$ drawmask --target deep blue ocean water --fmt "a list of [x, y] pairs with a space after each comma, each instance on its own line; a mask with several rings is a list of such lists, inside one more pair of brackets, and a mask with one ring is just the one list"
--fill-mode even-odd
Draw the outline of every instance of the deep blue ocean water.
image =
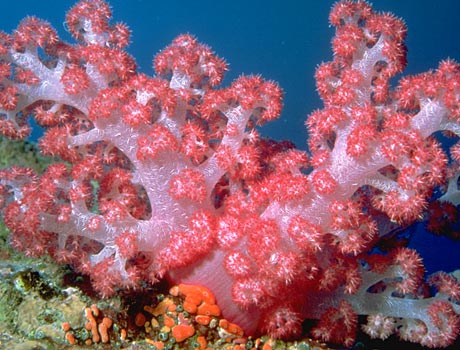
[[[334, 33], [328, 22], [328, 13], [334, 1], [327, 0], [309, 1], [242, 0], [230, 1], [195, 1], [111, 0], [114, 19], [128, 24], [132, 31], [132, 42], [128, 50], [137, 60], [140, 71], [152, 75], [152, 57], [178, 34], [186, 32], [196, 35], [199, 40], [207, 44], [220, 56], [225, 58], [230, 66], [224, 85], [242, 74], [260, 74], [279, 83], [285, 91], [283, 114], [278, 120], [263, 128], [263, 135], [278, 139], [291, 139], [299, 148], [306, 149], [307, 134], [304, 125], [306, 115], [322, 105], [315, 91], [313, 75], [317, 64], [331, 59], [330, 41]], [[460, 19], [460, 2], [453, 0], [378, 0], [373, 3], [375, 10], [391, 12], [404, 19], [408, 27], [408, 67], [405, 74], [419, 73], [436, 67], [439, 61], [449, 57], [460, 61]], [[64, 39], [71, 40], [63, 25], [65, 13], [75, 1], [33, 0], [5, 1], [0, 16], [0, 29], [9, 32], [14, 29], [21, 19], [27, 15], [33, 15], [50, 21]], [[430, 271], [441, 269], [451, 270], [460, 267], [459, 246], [445, 239], [433, 239], [432, 235], [422, 233], [415, 236], [413, 243], [421, 253]]]

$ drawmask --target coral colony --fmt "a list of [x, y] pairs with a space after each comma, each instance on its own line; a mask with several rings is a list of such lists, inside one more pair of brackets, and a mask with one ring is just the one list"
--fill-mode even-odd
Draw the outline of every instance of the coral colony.
[[[47, 130], [39, 144], [43, 153], [61, 158], [40, 176], [27, 169], [16, 168], [0, 171], [0, 201], [6, 225], [12, 230], [11, 245], [30, 256], [49, 255], [91, 277], [95, 290], [108, 297], [121, 287], [135, 288], [141, 282], [166, 278], [173, 283], [191, 283], [209, 288], [214, 293], [225, 318], [242, 326], [246, 333], [265, 332], [276, 338], [299, 337], [303, 319], [319, 319], [310, 334], [324, 341], [352, 345], [358, 330], [357, 315], [368, 316], [361, 329], [372, 337], [384, 339], [392, 335], [430, 347], [446, 347], [456, 339], [460, 326], [460, 287], [454, 275], [440, 272], [424, 279], [424, 266], [416, 251], [400, 246], [385, 253], [374, 248], [379, 238], [387, 233], [392, 224], [407, 225], [423, 215], [434, 189], [441, 185], [448, 190], [439, 201], [454, 207], [460, 158], [460, 100], [460, 65], [451, 60], [442, 61], [437, 70], [402, 78], [394, 89], [388, 81], [405, 68], [405, 25], [389, 13], [376, 13], [367, 2], [343, 0], [334, 6], [329, 17], [337, 32], [332, 42], [334, 60], [320, 65], [316, 72], [317, 90], [325, 105], [307, 118], [309, 155], [288, 143], [263, 139], [254, 128], [280, 115], [282, 92], [276, 83], [257, 76], [241, 76], [228, 87], [218, 87], [228, 65], [191, 35], [180, 35], [154, 58], [155, 78], [137, 72], [134, 59], [122, 50], [129, 43], [129, 31], [124, 24], [110, 24], [110, 6], [100, 0], [78, 2], [67, 14], [66, 23], [77, 44], [63, 43], [49, 24], [32, 16], [23, 20], [12, 35], [0, 34], [0, 131], [9, 138], [24, 138], [29, 134], [28, 115]], [[432, 134], [441, 130], [455, 141], [447, 153]]]

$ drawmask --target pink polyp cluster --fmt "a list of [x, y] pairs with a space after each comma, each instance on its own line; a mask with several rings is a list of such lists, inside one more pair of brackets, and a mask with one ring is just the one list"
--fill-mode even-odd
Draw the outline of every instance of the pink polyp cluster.
[[374, 246], [393, 224], [409, 224], [423, 214], [434, 188], [458, 176], [458, 143], [448, 155], [432, 135], [437, 131], [448, 131], [452, 137], [459, 138], [460, 65], [451, 60], [443, 61], [437, 70], [402, 79], [395, 89], [388, 81], [405, 68], [404, 23], [390, 14], [375, 13], [367, 2], [340, 1], [332, 9], [329, 22], [337, 28], [333, 42], [334, 60], [320, 65], [316, 73], [317, 87], [325, 108], [312, 113], [307, 120], [311, 157], [288, 142], [277, 142], [262, 138], [254, 127], [277, 118], [281, 111], [282, 92], [278, 85], [259, 76], [242, 76], [227, 87], [219, 88], [227, 63], [190, 35], [180, 35], [154, 58], [155, 78], [137, 72], [134, 60], [123, 49], [129, 42], [129, 31], [125, 25], [110, 23], [110, 8], [104, 1], [81, 1], [67, 14], [67, 26], [77, 42], [73, 44], [63, 43], [48, 23], [32, 17], [24, 20], [13, 35], [0, 34], [0, 132], [12, 138], [24, 138], [30, 130], [25, 116], [32, 115], [47, 130], [39, 143], [43, 153], [61, 158], [65, 163], [52, 164], [41, 177], [28, 170], [16, 168], [0, 171], [0, 202], [5, 223], [12, 232], [11, 245], [31, 256], [47, 254], [90, 276], [95, 289], [106, 297], [123, 287], [138, 288], [140, 280], [154, 282], [163, 277], [175, 283], [201, 284], [212, 290], [226, 319], [240, 324], [248, 333], [267, 332], [273, 337], [286, 338], [300, 336], [303, 318], [320, 319], [310, 334], [322, 340], [352, 345], [357, 333], [357, 315], [371, 315], [362, 329], [373, 337], [385, 338], [396, 332], [401, 338], [432, 347], [448, 346], [459, 333], [459, 283], [453, 275], [442, 273], [431, 277], [429, 282], [436, 291], [432, 295], [424, 294], [424, 268], [416, 251], [400, 246], [386, 253], [376, 253]]

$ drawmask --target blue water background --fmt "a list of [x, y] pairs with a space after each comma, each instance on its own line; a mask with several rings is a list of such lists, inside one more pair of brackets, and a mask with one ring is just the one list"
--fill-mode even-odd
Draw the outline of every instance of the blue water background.
[[[191, 33], [208, 45], [220, 56], [225, 58], [230, 65], [224, 86], [241, 74], [260, 74], [266, 78], [277, 81], [285, 91], [283, 112], [280, 118], [262, 129], [263, 135], [278, 139], [289, 139], [302, 149], [306, 149], [307, 134], [304, 125], [305, 116], [315, 109], [321, 107], [321, 102], [316, 93], [313, 75], [317, 64], [331, 59], [330, 41], [334, 33], [328, 22], [328, 13], [334, 1], [277, 1], [271, 0], [193, 1], [112, 0], [114, 21], [121, 21], [129, 25], [132, 31], [132, 43], [127, 50], [136, 58], [140, 71], [152, 75], [152, 57], [180, 33]], [[449, 57], [460, 61], [460, 19], [460, 1], [448, 0], [378, 0], [373, 3], [375, 10], [389, 11], [404, 19], [409, 29], [406, 43], [409, 49], [407, 74], [413, 74], [437, 67], [439, 61]], [[71, 40], [63, 25], [65, 12], [73, 5], [75, 1], [24, 0], [4, 2], [4, 10], [0, 12], [0, 29], [10, 33], [24, 16], [33, 15], [50, 21], [64, 40]], [[451, 270], [459, 267], [458, 244], [453, 244], [448, 240], [420, 232], [414, 238], [412, 244], [421, 252], [429, 271], [441, 269]], [[40, 137], [36, 132], [32, 139]]]

